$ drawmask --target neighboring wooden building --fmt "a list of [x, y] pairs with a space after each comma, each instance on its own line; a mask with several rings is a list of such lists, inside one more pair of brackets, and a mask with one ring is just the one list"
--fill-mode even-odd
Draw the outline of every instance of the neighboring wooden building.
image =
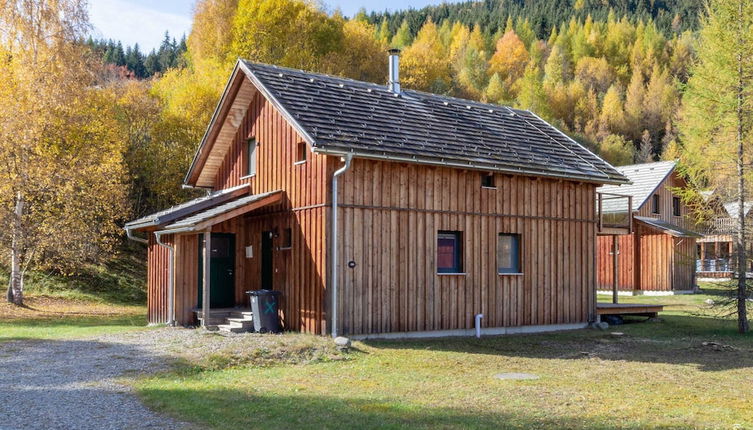
[[[617, 260], [618, 288], [621, 293], [632, 294], [652, 294], [657, 295], [692, 292], [695, 288], [696, 240], [702, 236], [695, 232], [689, 216], [688, 209], [679, 196], [673, 194], [673, 190], [687, 185], [675, 170], [676, 161], [659, 162], [618, 167], [617, 169], [630, 180], [631, 184], [602, 186], [598, 191], [607, 194], [612, 193], [631, 196], [633, 203], [633, 234], [621, 236], [600, 236], [598, 240], [598, 289], [603, 292], [612, 291], [614, 284], [614, 248], [617, 247], [618, 256]], [[602, 207], [605, 215], [612, 213], [624, 213], [625, 208], [612, 205], [605, 201]]]
[[[718, 196], [711, 195], [708, 204], [716, 215], [713, 219], [709, 220], [704, 227], [704, 236], [698, 240], [698, 249], [697, 276], [700, 278], [731, 279], [737, 271], [735, 255], [733, 250], [737, 228], [737, 217], [739, 213], [739, 206], [737, 202], [730, 202], [722, 204]], [[753, 204], [747, 202], [744, 206], [744, 213], [746, 220], [746, 225], [750, 226], [753, 221]], [[750, 273], [753, 269], [753, 261], [748, 259], [746, 270]], [[753, 245], [749, 245], [746, 255], [751, 255]], [[750, 232], [747, 232], [748, 240], [750, 244]]]
[[[129, 236], [138, 230], [149, 234], [149, 321], [155, 323], [194, 324], [201, 310], [247, 306], [246, 290], [265, 288], [282, 291], [281, 316], [286, 329], [325, 334], [404, 336], [408, 333], [463, 334], [473, 330], [475, 315], [483, 314], [482, 325], [488, 334], [582, 327], [595, 318], [596, 188], [602, 184], [627, 182], [622, 174], [531, 112], [401, 89], [397, 77], [397, 57], [393, 55], [391, 83], [386, 86], [242, 61], [238, 62], [184, 182], [188, 185], [208, 189], [210, 195], [128, 224]], [[200, 260], [208, 252], [209, 264]]]

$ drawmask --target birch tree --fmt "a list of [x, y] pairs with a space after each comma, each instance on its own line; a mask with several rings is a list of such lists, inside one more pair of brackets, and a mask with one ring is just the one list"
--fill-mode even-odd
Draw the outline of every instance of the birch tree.
[[116, 219], [126, 216], [123, 180], [122, 145], [114, 133], [108, 93], [96, 86], [94, 70], [82, 41], [88, 27], [85, 1], [80, 0], [0, 0], [0, 93], [0, 219], [7, 228], [0, 231], [0, 247], [9, 254], [10, 277], [7, 297], [13, 303], [23, 305], [24, 271], [36, 264], [69, 273], [82, 263], [102, 257], [114, 242], [117, 230]]
[[[698, 59], [691, 71], [691, 77], [684, 97], [681, 128], [684, 148], [683, 160], [688, 177], [698, 187], [710, 187], [724, 192], [736, 200], [739, 208], [743, 208], [749, 195], [751, 136], [753, 119], [753, 0], [711, 0], [702, 26], [698, 48]], [[735, 256], [738, 275], [735, 295], [738, 330], [742, 334], [749, 330], [746, 305], [748, 295], [746, 279], [746, 253], [747, 245], [745, 212], [740, 209], [736, 215]]]

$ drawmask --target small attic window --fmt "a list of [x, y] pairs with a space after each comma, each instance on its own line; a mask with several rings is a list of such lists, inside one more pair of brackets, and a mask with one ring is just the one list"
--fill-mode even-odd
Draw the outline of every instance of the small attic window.
[[305, 142], [299, 142], [296, 147], [296, 159], [295, 164], [301, 164], [306, 162], [307, 160], [307, 156], [308, 150], [307, 146]]
[[495, 179], [495, 177], [493, 173], [482, 173], [481, 176], [481, 187], [484, 188], [488, 188], [492, 189], [496, 188]]

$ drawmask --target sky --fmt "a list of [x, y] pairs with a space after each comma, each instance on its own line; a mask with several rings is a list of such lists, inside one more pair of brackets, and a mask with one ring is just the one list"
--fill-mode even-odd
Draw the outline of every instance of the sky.
[[[167, 31], [177, 39], [190, 32], [192, 12], [194, 0], [90, 0], [90, 20], [94, 28], [93, 37], [120, 40], [125, 45], [138, 44], [142, 53], [158, 47]], [[427, 5], [441, 3], [441, 0], [324, 0], [325, 6], [330, 12], [338, 8], [347, 16], [353, 16], [362, 6], [369, 11], [379, 11], [409, 8], [420, 8]]]

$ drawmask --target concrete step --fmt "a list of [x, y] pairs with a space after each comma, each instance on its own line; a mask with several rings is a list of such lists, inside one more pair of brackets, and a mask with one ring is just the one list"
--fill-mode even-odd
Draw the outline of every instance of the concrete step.
[[223, 332], [240, 333], [248, 332], [249, 330], [248, 328], [241, 326], [237, 326], [229, 324], [222, 324], [217, 326], [219, 330]]
[[[226, 322], [226, 318], [215, 318], [213, 317], [206, 320], [207, 327], [208, 326], [214, 326], [225, 323]], [[202, 321], [200, 317], [199, 320], [200, 326]]]
[[228, 318], [252, 318], [254, 314], [250, 311], [233, 311], [235, 312], [231, 312], [228, 316]]
[[228, 321], [225, 325], [236, 327], [241, 327], [250, 330], [254, 329], [253, 328], [253, 323], [252, 321], [248, 322], [244, 322]]
[[253, 319], [251, 318], [227, 318], [226, 321], [230, 323], [232, 323], [253, 324]]

